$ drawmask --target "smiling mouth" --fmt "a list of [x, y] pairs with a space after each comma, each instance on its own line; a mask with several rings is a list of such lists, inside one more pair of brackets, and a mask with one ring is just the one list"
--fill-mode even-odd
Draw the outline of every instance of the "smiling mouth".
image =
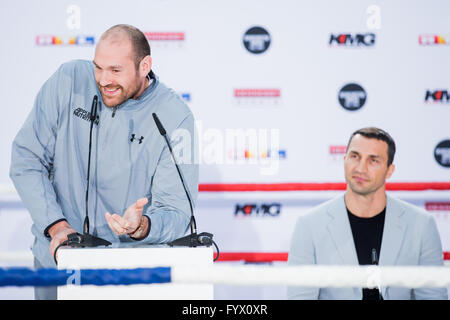
[[111, 88], [103, 87], [103, 92], [106, 96], [110, 96], [111, 97], [117, 95], [120, 90], [120, 88], [119, 87], [115, 88]]

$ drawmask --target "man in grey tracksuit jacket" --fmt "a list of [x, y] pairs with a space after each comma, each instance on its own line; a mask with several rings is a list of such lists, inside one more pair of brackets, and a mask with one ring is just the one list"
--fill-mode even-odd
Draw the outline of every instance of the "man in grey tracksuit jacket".
[[[178, 142], [189, 146], [188, 150], [183, 150], [194, 159], [194, 119], [190, 110], [174, 91], [165, 86], [152, 71], [148, 75], [148, 85], [138, 98], [126, 100], [114, 108], [108, 107], [103, 103], [101, 90], [94, 76], [94, 65], [92, 61], [75, 60], [64, 64], [47, 80], [38, 93], [32, 110], [13, 142], [10, 176], [25, 206], [30, 213], [33, 221], [32, 232], [36, 238], [32, 250], [38, 265], [42, 267], [56, 267], [49, 246], [50, 240], [49, 229], [58, 222], [65, 221], [77, 232], [82, 233], [85, 214], [85, 200], [90, 124], [89, 116], [94, 95], [99, 97], [98, 116], [93, 128], [89, 198], [90, 233], [114, 243], [137, 241], [126, 234], [116, 234], [106, 222], [105, 212], [121, 215], [140, 198], [148, 198], [141, 215], [148, 217], [148, 234], [138, 241], [150, 244], [165, 243], [184, 235], [188, 229], [190, 214], [189, 204], [168, 149], [153, 120], [152, 113], [156, 113], [163, 124], [170, 138], [174, 132], [182, 132], [183, 141], [172, 141], [176, 147]], [[180, 165], [192, 197], [196, 199], [198, 188], [198, 167], [192, 160]]]

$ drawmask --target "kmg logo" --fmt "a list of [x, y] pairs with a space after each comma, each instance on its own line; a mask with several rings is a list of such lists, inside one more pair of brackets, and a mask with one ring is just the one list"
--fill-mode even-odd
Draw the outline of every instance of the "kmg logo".
[[425, 102], [438, 103], [448, 103], [450, 102], [450, 98], [449, 94], [447, 90], [427, 90], [425, 96]]
[[375, 45], [375, 41], [376, 37], [374, 33], [368, 33], [362, 34], [359, 33], [355, 34], [331, 34], [329, 41], [329, 46], [336, 47], [371, 47]]
[[272, 203], [268, 204], [264, 203], [262, 204], [236, 204], [235, 207], [234, 216], [257, 217], [269, 216], [270, 217], [276, 217], [280, 215], [281, 211], [281, 203]]

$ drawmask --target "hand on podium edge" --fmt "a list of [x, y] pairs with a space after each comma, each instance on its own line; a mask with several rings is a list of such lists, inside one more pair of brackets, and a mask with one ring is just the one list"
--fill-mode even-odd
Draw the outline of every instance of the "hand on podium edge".
[[133, 204], [128, 207], [123, 216], [115, 213], [113, 214], [106, 212], [105, 217], [109, 226], [113, 232], [117, 235], [128, 235], [134, 238], [140, 238], [140, 236], [146, 234], [149, 227], [148, 219], [144, 218], [142, 214], [144, 207], [147, 203], [148, 199], [144, 197], [139, 199]]
[[68, 235], [77, 232], [68, 224], [66, 220], [59, 222], [53, 226], [48, 230], [48, 232], [51, 238], [50, 245], [50, 252], [53, 257], [54, 253], [57, 247], [63, 242], [67, 240], [68, 240]]

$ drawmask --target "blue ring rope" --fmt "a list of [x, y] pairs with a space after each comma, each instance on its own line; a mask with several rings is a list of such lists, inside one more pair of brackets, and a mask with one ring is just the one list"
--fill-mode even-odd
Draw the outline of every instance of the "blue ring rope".
[[126, 269], [84, 269], [76, 270], [64, 269], [60, 270], [52, 268], [45, 269], [33, 269], [27, 268], [13, 267], [11, 268], [0, 268], [0, 287], [9, 286], [63, 286], [68, 284], [81, 285], [94, 285], [98, 286], [111, 285], [127, 285], [140, 284], [167, 283], [171, 283], [171, 267], [144, 268]]

